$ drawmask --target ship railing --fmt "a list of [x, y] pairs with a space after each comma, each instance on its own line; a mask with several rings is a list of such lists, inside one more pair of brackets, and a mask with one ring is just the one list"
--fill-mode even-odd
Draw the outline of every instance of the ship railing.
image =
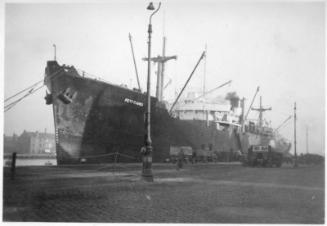
[[104, 82], [109, 84], [113, 85], [115, 85], [102, 78], [93, 74], [86, 72], [86, 71], [79, 68], [76, 68], [76, 70], [81, 77], [83, 77], [95, 80]]
[[[89, 73], [84, 70], [77, 68], [75, 68], [77, 72], [81, 77], [91, 79], [97, 81], [103, 82], [110, 85], [114, 86], [118, 86], [126, 89], [131, 90], [130, 88], [128, 88], [126, 84], [122, 84], [120, 85], [114, 84], [100, 77], [93, 74]], [[132, 89], [133, 91], [142, 92], [139, 89], [135, 88]]]

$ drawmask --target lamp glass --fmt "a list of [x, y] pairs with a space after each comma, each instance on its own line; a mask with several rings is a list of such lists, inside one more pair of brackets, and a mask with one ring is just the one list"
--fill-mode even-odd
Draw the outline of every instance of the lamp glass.
[[147, 10], [154, 10], [155, 9], [153, 5], [153, 2], [150, 2], [147, 8]]

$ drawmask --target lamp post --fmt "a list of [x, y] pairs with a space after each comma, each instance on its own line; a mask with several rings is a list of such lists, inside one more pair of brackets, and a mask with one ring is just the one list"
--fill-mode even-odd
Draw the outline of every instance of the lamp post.
[[148, 56], [147, 85], [147, 107], [145, 125], [146, 129], [145, 140], [145, 150], [143, 150], [142, 163], [143, 163], [142, 172], [142, 176], [143, 180], [150, 182], [153, 182], [152, 165], [152, 150], [151, 129], [151, 98], [150, 91], [151, 85], [150, 87], [151, 71], [151, 43], [152, 23], [151, 25], [152, 16], [160, 9], [161, 3], [159, 3], [158, 8], [155, 10], [155, 9], [152, 2], [150, 2], [149, 6], [146, 8], [151, 11], [156, 10], [150, 15], [148, 27]]

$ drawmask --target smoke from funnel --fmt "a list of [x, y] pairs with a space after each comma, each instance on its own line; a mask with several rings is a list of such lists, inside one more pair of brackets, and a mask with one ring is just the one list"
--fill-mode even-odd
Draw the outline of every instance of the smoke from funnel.
[[239, 101], [240, 99], [236, 92], [229, 92], [228, 94], [227, 92], [225, 99], [230, 101], [231, 106], [231, 110], [235, 110], [234, 109], [239, 107]]

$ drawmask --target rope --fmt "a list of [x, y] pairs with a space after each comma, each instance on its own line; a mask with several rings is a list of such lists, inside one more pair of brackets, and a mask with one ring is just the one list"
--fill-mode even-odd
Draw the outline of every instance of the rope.
[[38, 82], [30, 86], [15, 94], [5, 99], [5, 102], [20, 94], [25, 91], [32, 88], [43, 81], [43, 79], [39, 81]]
[[[117, 153], [109, 153], [109, 154], [95, 155], [83, 156], [82, 158], [95, 158], [99, 157], [108, 156], [114, 155]], [[76, 158], [80, 158], [81, 157], [74, 157]]]
[[5, 112], [9, 110], [13, 107], [19, 102], [28, 96], [34, 93], [43, 87], [45, 85], [43, 85], [34, 90], [33, 88], [25, 95], [17, 100], [5, 106], [5, 110], [4, 110]]
[[[117, 152], [113, 152], [115, 153], [104, 154], [98, 155], [97, 155], [82, 156], [82, 159], [83, 158], [96, 158], [106, 156], [116, 155], [118, 156], [120, 155], [127, 158], [134, 159], [138, 159], [135, 157], [131, 156]], [[81, 158], [81, 157], [74, 157], [77, 158]]]
[[[22, 100], [28, 96], [35, 93], [35, 92], [39, 90], [44, 86], [45, 86], [44, 84], [39, 87], [35, 89], [35, 86], [41, 82], [44, 80], [42, 80], [28, 87], [6, 99], [5, 101], [7, 101], [20, 94], [26, 91], [27, 90], [29, 90], [27, 94], [26, 94], [22, 97], [15, 101], [6, 105], [4, 111], [7, 112], [9, 110]], [[63, 69], [60, 69], [55, 72], [52, 74], [48, 76], [53, 77], [54, 77], [53, 79], [57, 78], [59, 77], [57, 73], [61, 71]], [[60, 76], [63, 75], [62, 73]]]
[[[118, 168], [116, 164], [117, 162], [117, 158], [119, 155], [129, 158], [133, 159], [137, 159], [137, 157], [133, 157], [128, 155], [122, 154], [118, 152], [114, 152], [116, 153], [113, 153], [110, 155], [115, 154], [115, 158], [113, 164], [114, 162], [113, 167], [113, 172], [115, 173], [117, 168], [121, 169], [126, 169], [128, 168], [121, 165], [118, 166]], [[101, 167], [96, 170], [101, 170], [106, 169], [112, 167], [110, 166], [104, 166], [106, 167]]]
[[135, 157], [131, 156], [119, 153], [116, 154], [123, 156], [124, 157], [126, 157], [132, 159], [138, 159]]

